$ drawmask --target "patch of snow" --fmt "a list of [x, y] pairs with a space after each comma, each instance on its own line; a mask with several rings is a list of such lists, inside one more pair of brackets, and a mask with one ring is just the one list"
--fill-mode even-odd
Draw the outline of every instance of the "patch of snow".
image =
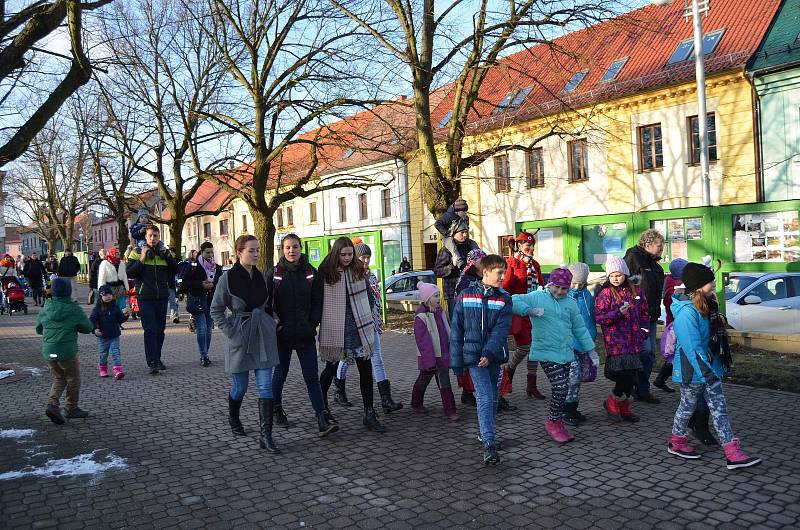
[[91, 453], [78, 455], [72, 458], [51, 460], [38, 467], [28, 466], [18, 471], [12, 471], [0, 474], [0, 481], [35, 476], [48, 478], [53, 477], [87, 475], [95, 475], [113, 469], [124, 469], [128, 467], [126, 460], [111, 453], [107, 455], [103, 461], [94, 460], [97, 450]]
[[0, 430], [0, 439], [18, 439], [32, 436], [36, 431], [32, 429], [8, 429], [6, 430]]

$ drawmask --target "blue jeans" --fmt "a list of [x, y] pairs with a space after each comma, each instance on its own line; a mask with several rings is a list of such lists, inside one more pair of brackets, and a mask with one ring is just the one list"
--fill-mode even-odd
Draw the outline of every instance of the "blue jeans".
[[196, 337], [201, 357], [207, 357], [212, 335], [212, 321], [209, 308], [207, 308], [205, 312], [194, 315], [195, 326], [196, 330]]
[[179, 309], [176, 290], [175, 288], [169, 288], [169, 295], [168, 304], [169, 306], [170, 318], [174, 318], [179, 316]]
[[[308, 346], [296, 350], [299, 359], [303, 377], [312, 406], [317, 414], [325, 409], [319, 377], [316, 346], [315, 342], [311, 342]], [[276, 405], [280, 405], [282, 401], [282, 392], [290, 367], [293, 349], [280, 347], [278, 351], [280, 363], [274, 370], [272, 382], [273, 388], [273, 393]]]
[[153, 363], [161, 360], [161, 352], [165, 336], [167, 300], [139, 300], [139, 305], [141, 324], [144, 331], [144, 344], [146, 360], [149, 366]]
[[98, 353], [98, 364], [106, 365], [109, 352], [111, 355], [114, 366], [121, 366], [120, 341], [120, 337], [109, 338], [97, 337]]
[[[371, 358], [373, 377], [376, 383], [387, 379], [384, 364], [382, 358], [382, 350], [380, 338], [382, 335], [375, 330], [375, 339], [373, 353]], [[349, 365], [345, 361], [340, 361], [337, 370], [337, 379], [345, 379], [346, 377]]]
[[[260, 399], [269, 399], [273, 397], [272, 388], [273, 367], [268, 369], [260, 369], [254, 370], [256, 381]], [[230, 391], [230, 397], [237, 401], [242, 400], [247, 390], [249, 381], [249, 371], [232, 373], [232, 387]]]
[[639, 355], [643, 367], [639, 374], [636, 391], [637, 395], [646, 395], [650, 393], [650, 378], [655, 361], [655, 353], [657, 348], [656, 343], [656, 326], [655, 322], [648, 325], [649, 332], [644, 345], [643, 351]]
[[480, 433], [484, 444], [487, 447], [496, 443], [496, 435], [494, 425], [494, 421], [499, 399], [498, 386], [501, 370], [498, 364], [491, 363], [485, 368], [481, 368], [477, 366], [470, 366], [469, 370], [475, 389], [475, 395], [477, 406], [477, 413]]

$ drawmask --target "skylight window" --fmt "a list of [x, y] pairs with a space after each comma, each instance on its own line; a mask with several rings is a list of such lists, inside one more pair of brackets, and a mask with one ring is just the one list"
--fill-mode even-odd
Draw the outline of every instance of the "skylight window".
[[351, 148], [349, 148], [343, 153], [341, 158], [344, 160], [349, 158], [354, 154], [354, 150]]
[[[670, 58], [667, 64], [674, 64], [688, 60], [693, 57], [694, 47], [693, 39], [687, 39], [679, 44], [672, 56]], [[704, 35], [703, 40], [703, 56], [708, 55], [714, 52], [725, 31], [724, 28]]]
[[453, 113], [451, 109], [442, 119], [441, 119], [437, 127], [437, 128], [441, 128], [446, 126], [449, 122], [451, 118]]
[[614, 80], [618, 75], [626, 63], [628, 58], [620, 59], [615, 61], [610, 65], [608, 69], [601, 78], [601, 82], [606, 82]]
[[569, 93], [574, 91], [579, 85], [588, 73], [588, 70], [583, 70], [573, 75], [573, 76], [564, 88], [563, 93]]
[[533, 87], [526, 87], [526, 88], [510, 91], [505, 97], [495, 108], [492, 112], [492, 114], [497, 114], [515, 109], [522, 105], [524, 101], [533, 89]]

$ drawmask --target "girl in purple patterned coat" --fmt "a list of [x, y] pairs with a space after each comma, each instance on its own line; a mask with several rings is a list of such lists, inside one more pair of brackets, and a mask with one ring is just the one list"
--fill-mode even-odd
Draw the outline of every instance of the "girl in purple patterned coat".
[[604, 372], [606, 377], [615, 383], [613, 390], [604, 403], [604, 407], [612, 421], [638, 422], [639, 418], [631, 410], [629, 398], [642, 366], [639, 353], [643, 350], [648, 333], [649, 317], [647, 302], [643, 294], [629, 279], [630, 273], [624, 260], [615, 256], [609, 256], [605, 265], [608, 280], [595, 300], [595, 320], [601, 327], [605, 347], [607, 355]]
[[418, 353], [418, 366], [420, 373], [413, 387], [411, 405], [414, 412], [427, 413], [428, 411], [423, 405], [425, 392], [432, 378], [436, 378], [439, 388], [445, 414], [449, 420], [454, 421], [458, 419], [453, 391], [450, 384], [449, 369], [450, 362], [449, 347], [450, 330], [447, 319], [440, 305], [440, 292], [435, 284], [421, 282], [417, 285], [422, 301], [416, 313], [414, 324], [414, 332]]

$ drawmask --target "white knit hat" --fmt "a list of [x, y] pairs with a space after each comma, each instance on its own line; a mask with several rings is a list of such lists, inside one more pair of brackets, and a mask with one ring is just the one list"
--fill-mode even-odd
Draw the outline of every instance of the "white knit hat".
[[570, 264], [568, 268], [572, 274], [574, 283], [587, 283], [588, 279], [589, 272], [589, 268], [587, 264], [580, 262], [576, 263]]
[[621, 257], [611, 255], [607, 257], [605, 264], [605, 270], [607, 275], [617, 272], [624, 274], [626, 276], [630, 276], [630, 271], [625, 261]]

